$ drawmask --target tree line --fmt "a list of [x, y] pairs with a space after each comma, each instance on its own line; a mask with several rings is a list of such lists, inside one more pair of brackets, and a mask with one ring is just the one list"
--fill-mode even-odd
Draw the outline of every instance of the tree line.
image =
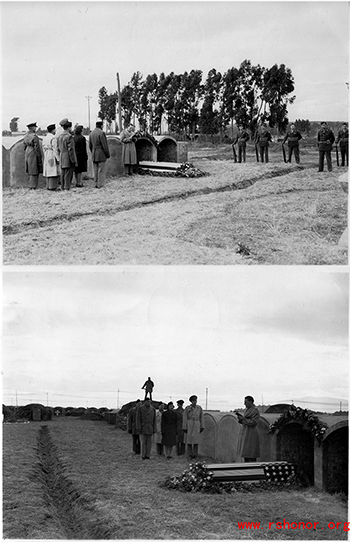
[[[244, 60], [238, 68], [233, 67], [222, 73], [213, 68], [209, 71], [204, 81], [202, 70], [192, 70], [178, 75], [173, 72], [148, 75], [144, 78], [140, 72], [135, 72], [128, 83], [120, 91], [120, 106], [124, 122], [137, 121], [141, 128], [152, 134], [159, 134], [165, 123], [170, 133], [182, 137], [194, 137], [195, 133], [208, 134], [223, 134], [227, 127], [236, 123], [254, 132], [260, 122], [266, 122], [271, 128], [276, 127], [280, 133], [284, 132], [288, 124], [288, 105], [294, 103], [294, 80], [291, 70], [283, 64], [265, 68], [259, 65], [253, 66], [249, 60]], [[118, 100], [118, 92], [110, 93], [104, 86], [98, 92], [99, 109], [98, 117], [110, 123], [115, 120]]]

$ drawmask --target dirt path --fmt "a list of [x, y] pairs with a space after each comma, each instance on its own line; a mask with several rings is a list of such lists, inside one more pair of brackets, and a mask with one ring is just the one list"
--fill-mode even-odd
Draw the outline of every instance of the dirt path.
[[66, 469], [59, 457], [57, 448], [52, 441], [48, 427], [46, 425], [41, 427], [38, 434], [38, 455], [39, 461], [34, 472], [40, 480], [47, 503], [52, 511], [53, 518], [59, 527], [59, 531], [62, 539], [108, 539], [108, 528], [102, 525], [94, 509], [92, 502], [92, 498], [87, 495], [82, 495], [76, 488], [71, 480], [65, 475]]

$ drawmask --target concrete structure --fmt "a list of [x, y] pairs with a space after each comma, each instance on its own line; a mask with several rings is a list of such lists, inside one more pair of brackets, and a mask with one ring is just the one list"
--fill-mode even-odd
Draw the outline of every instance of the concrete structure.
[[[13, 187], [15, 188], [28, 186], [28, 177], [25, 171], [23, 136], [17, 137], [2, 137], [2, 173], [3, 187]], [[149, 139], [145, 137], [139, 138], [136, 143], [136, 148], [138, 161], [151, 161], [155, 162], [160, 161], [167, 157], [166, 161], [178, 163], [186, 162], [188, 154], [186, 142], [178, 142], [173, 138], [169, 136], [157, 136], [158, 147]], [[124, 166], [122, 162], [122, 144], [118, 135], [108, 135], [107, 138], [111, 157], [107, 160], [106, 173], [108, 177], [120, 177], [124, 175]], [[87, 141], [88, 161], [88, 172], [83, 177], [93, 178], [93, 167], [90, 151], [88, 147], [88, 137], [86, 137]], [[42, 175], [39, 176], [39, 187], [45, 186], [45, 181]], [[41, 142], [42, 137], [38, 136]]]

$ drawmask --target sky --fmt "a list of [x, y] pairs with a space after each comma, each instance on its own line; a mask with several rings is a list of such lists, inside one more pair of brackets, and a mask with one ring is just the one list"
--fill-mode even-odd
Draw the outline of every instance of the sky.
[[87, 126], [89, 121], [88, 108], [90, 103], [90, 121], [92, 127], [98, 116], [98, 90], [104, 85], [110, 93], [116, 91], [116, 73], [119, 73], [122, 87], [128, 83], [135, 72], [139, 71], [144, 77], [152, 73], [181, 73], [195, 69], [203, 70], [203, 80], [212, 67], [223, 73], [233, 66], [238, 67], [245, 59], [268, 68], [276, 64], [285, 64], [293, 73], [297, 100], [289, 108], [289, 120], [300, 118], [319, 121], [345, 121], [348, 116], [348, 91], [349, 73], [348, 54], [349, 22], [347, 2], [200, 2], [65, 2], [1, 2], [2, 68], [2, 129], [9, 129], [9, 122], [14, 117], [19, 117], [19, 129], [24, 130], [27, 124], [34, 121], [43, 128], [52, 123], [57, 123], [64, 117]]
[[[243, 407], [244, 395], [252, 395], [257, 403], [266, 405], [312, 397], [323, 397], [325, 402], [335, 399], [330, 411], [339, 410], [337, 402], [348, 398], [348, 274], [340, 269], [296, 267], [270, 267], [192, 266], [185, 267], [122, 266], [114, 268], [75, 268], [53, 271], [48, 268], [27, 270], [4, 270], [3, 275], [3, 403], [11, 405], [37, 402], [51, 406], [89, 406], [115, 408], [143, 396], [142, 386], [150, 375], [155, 385], [153, 399], [166, 402], [183, 399], [187, 405], [189, 395], [196, 394], [203, 408], [225, 411]], [[304, 408], [312, 408], [311, 404], [299, 404]]]

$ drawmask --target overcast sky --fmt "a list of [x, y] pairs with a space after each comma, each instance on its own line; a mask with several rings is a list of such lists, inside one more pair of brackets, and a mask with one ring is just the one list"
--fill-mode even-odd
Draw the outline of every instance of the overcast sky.
[[15, 404], [17, 391], [18, 405], [36, 401], [53, 406], [104, 406], [114, 408], [144, 395], [140, 389], [149, 375], [155, 383], [154, 400], [187, 399], [192, 394], [197, 394], [201, 405], [206, 407], [206, 389], [208, 389], [208, 408], [225, 411], [242, 406], [244, 394], [253, 395], [258, 403], [268, 404], [310, 396], [347, 399], [348, 392], [348, 274], [324, 269], [289, 267], [167, 267], [137, 266], [94, 271], [82, 268], [78, 271], [52, 272], [41, 270], [4, 272], [4, 306], [3, 379], [5, 404]]
[[290, 119], [303, 118], [312, 120], [347, 121], [349, 68], [348, 61], [348, 2], [75, 2], [59, 2], [2, 2], [2, 129], [7, 129], [12, 117], [19, 117], [19, 128], [23, 130], [28, 122], [37, 121], [42, 128], [67, 116], [74, 122], [88, 125], [88, 101], [86, 96], [91, 96], [91, 123], [96, 122], [98, 111], [98, 90], [104, 85], [110, 93], [116, 91], [116, 72], [120, 73], [121, 87], [129, 82], [134, 72], [140, 71], [144, 77], [152, 73], [181, 73], [195, 69], [202, 69], [204, 80], [210, 69], [215, 68], [223, 73], [233, 66], [238, 67], [245, 59], [268, 68], [275, 64], [284, 64], [291, 69], [295, 79], [296, 103], [289, 107]]

